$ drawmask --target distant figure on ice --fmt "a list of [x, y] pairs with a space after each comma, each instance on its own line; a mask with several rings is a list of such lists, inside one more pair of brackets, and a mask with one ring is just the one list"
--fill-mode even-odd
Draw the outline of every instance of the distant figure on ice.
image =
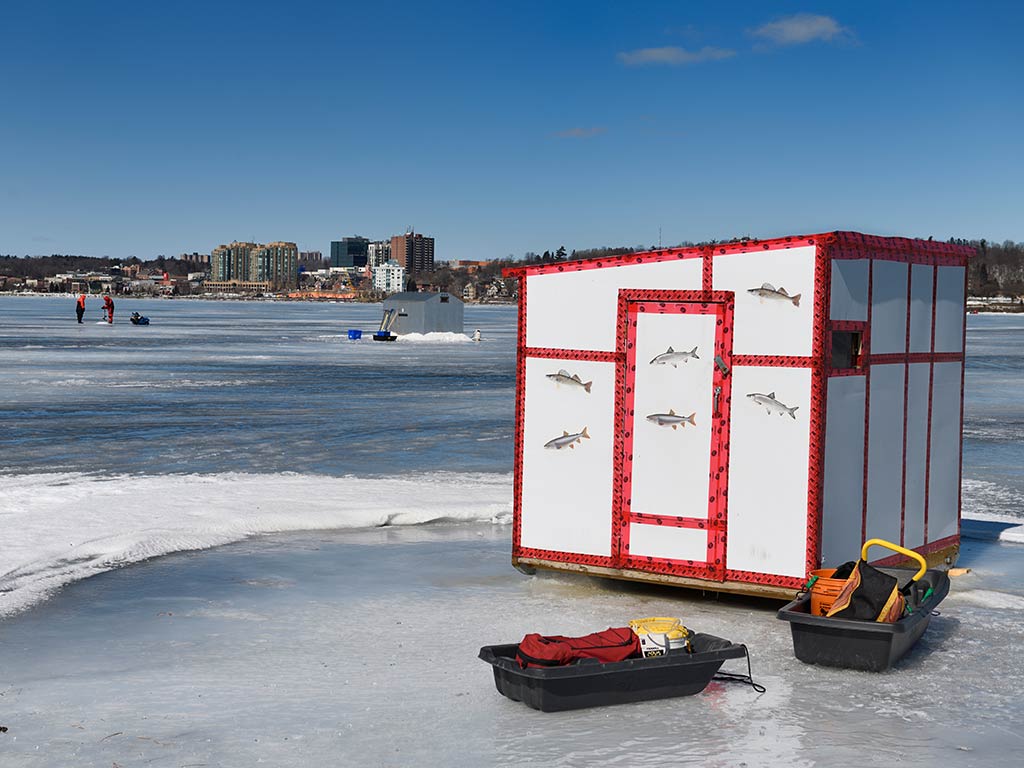
[[114, 303], [109, 295], [104, 295], [104, 303], [103, 310], [106, 315], [107, 321], [108, 323], [112, 324], [114, 313]]
[[150, 322], [148, 317], [142, 316], [137, 312], [133, 312], [129, 319], [132, 324], [137, 325], [148, 325]]
[[76, 308], [77, 322], [81, 325], [83, 322], [83, 318], [85, 311], [85, 302], [86, 298], [85, 294], [81, 294], [78, 298], [76, 304]]
[[473, 334], [472, 339], [475, 343], [481, 341], [482, 335], [480, 330], [476, 329]]

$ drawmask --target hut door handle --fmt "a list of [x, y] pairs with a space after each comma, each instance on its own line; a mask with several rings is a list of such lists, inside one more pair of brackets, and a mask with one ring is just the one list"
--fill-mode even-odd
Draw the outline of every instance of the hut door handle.
[[720, 401], [722, 390], [722, 386], [714, 386], [714, 416], [719, 418], [720, 414]]

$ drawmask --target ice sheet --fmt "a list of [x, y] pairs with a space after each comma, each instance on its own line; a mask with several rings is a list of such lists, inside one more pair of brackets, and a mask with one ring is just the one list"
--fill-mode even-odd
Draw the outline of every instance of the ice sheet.
[[[969, 318], [963, 532], [990, 540], [964, 540], [960, 565], [973, 569], [958, 579], [917, 649], [894, 671], [879, 676], [807, 667], [793, 659], [788, 626], [774, 619], [775, 604], [562, 576], [523, 577], [509, 567], [510, 527], [488, 523], [415, 525], [433, 520], [506, 521], [510, 512], [515, 312], [508, 308], [467, 307], [467, 327], [483, 327], [484, 343], [378, 344], [346, 341], [344, 328], [376, 328], [380, 307], [228, 302], [136, 302], [155, 326], [77, 327], [68, 301], [0, 298], [8, 323], [0, 334], [0, 405], [6, 428], [0, 494], [0, 720], [0, 766], [68, 766], [553, 765], [560, 766], [934, 764], [1014, 766], [1019, 762], [1022, 669], [1016, 654], [1024, 612], [1024, 550], [999, 539], [1019, 538], [1024, 485], [1020, 383], [1024, 378], [1019, 329], [1004, 318]], [[749, 644], [765, 695], [716, 683], [697, 698], [543, 716], [500, 697], [476, 651], [483, 644], [517, 641], [526, 631], [581, 633], [657, 614], [681, 616], [693, 628]], [[427, 388], [430, 402], [404, 395]], [[273, 533], [322, 527], [319, 533]]]
[[257, 534], [284, 531], [418, 524], [440, 521], [508, 520], [511, 515], [511, 476], [479, 473], [410, 474], [395, 478], [361, 478], [285, 473], [265, 475], [240, 474], [133, 476], [96, 477], [72, 473], [0, 476], [0, 616], [8, 615], [46, 597], [60, 586], [97, 573], [175, 551], [205, 549]]
[[[937, 765], [1018, 766], [1024, 671], [1017, 658], [1022, 606], [1020, 562], [1019, 547], [995, 542], [967, 542], [962, 560], [973, 572], [958, 579], [917, 647], [889, 673], [873, 674], [806, 666], [793, 658], [789, 625], [774, 618], [778, 604], [563, 575], [522, 576], [508, 565], [509, 525], [463, 524], [269, 536], [202, 553], [171, 555], [74, 584], [41, 606], [3, 622], [0, 674], [0, 747], [4, 768], [64, 766], [448, 766], [728, 766]], [[652, 615], [680, 616], [689, 627], [749, 645], [755, 678], [768, 688], [762, 696], [737, 683], [715, 683], [695, 697], [543, 715], [497, 694], [489, 667], [475, 657], [481, 645], [518, 641], [527, 631], [581, 633]], [[743, 663], [730, 660], [724, 670], [745, 672]]]

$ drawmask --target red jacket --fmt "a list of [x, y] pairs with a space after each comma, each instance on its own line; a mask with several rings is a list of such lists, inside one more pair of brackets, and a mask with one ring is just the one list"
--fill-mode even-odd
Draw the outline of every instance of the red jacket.
[[518, 646], [516, 658], [521, 667], [544, 667], [565, 665], [583, 658], [592, 658], [602, 662], [621, 661], [629, 658], [641, 656], [641, 646], [638, 636], [628, 627], [612, 628], [580, 637], [550, 636], [545, 637], [535, 633], [527, 634]]

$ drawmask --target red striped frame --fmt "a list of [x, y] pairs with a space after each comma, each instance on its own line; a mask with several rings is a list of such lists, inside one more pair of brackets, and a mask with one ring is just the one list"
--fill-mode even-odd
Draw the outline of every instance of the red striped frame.
[[[970, 247], [912, 238], [875, 236], [849, 231], [834, 231], [823, 233], [761, 240], [757, 239], [682, 248], [670, 248], [606, 257], [506, 268], [503, 272], [503, 276], [521, 278], [538, 274], [561, 273], [690, 258], [705, 258], [704, 273], [711, 269], [707, 264], [711, 256], [772, 250], [812, 245], [827, 248], [831, 259], [860, 259], [864, 258], [952, 266], [962, 266], [975, 251]], [[704, 283], [705, 290], [710, 290], [710, 285]]]
[[[696, 314], [716, 315], [715, 352], [731, 370], [734, 364], [731, 353], [734, 301], [734, 293], [703, 288], [699, 291], [619, 290], [618, 327], [625, 330], [619, 339], [626, 385], [619, 391], [619, 406], [624, 432], [623, 457], [617, 471], [618, 505], [614, 526], [619, 535], [613, 539], [613, 556], [620, 567], [719, 581], [725, 580], [725, 539], [727, 526], [728, 448], [732, 376], [723, 377], [717, 367], [713, 368], [713, 385], [722, 385], [719, 419], [712, 427], [709, 462], [708, 513], [706, 519], [635, 513], [624, 508], [631, 495], [631, 460], [633, 440], [629, 425], [634, 413], [629, 361], [629, 352], [633, 348], [637, 324], [636, 315], [646, 313], [667, 313], [678, 307], [680, 312], [687, 313], [695, 304], [698, 308]], [[708, 530], [708, 558], [704, 561], [684, 560], [630, 555], [629, 550], [629, 534], [631, 525], [637, 523]]]

